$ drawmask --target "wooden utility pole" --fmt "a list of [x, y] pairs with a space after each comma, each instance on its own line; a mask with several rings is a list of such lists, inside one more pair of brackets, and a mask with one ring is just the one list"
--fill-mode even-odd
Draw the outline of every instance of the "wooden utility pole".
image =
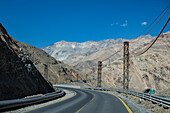
[[48, 80], [48, 64], [44, 64], [45, 68], [44, 66], [44, 77], [46, 77], [47, 82]]
[[97, 87], [101, 87], [101, 80], [102, 68], [102, 61], [98, 61], [98, 76]]
[[86, 73], [86, 80], [87, 82], [87, 77], [88, 75]]
[[76, 75], [77, 77], [77, 82], [78, 80], [78, 74]]
[[127, 41], [125, 42], [124, 43], [124, 50], [123, 63], [123, 89], [128, 89], [129, 87], [129, 42]]

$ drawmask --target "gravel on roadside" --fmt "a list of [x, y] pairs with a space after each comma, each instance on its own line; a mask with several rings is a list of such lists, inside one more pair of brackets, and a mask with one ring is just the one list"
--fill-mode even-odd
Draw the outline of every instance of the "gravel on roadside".
[[134, 113], [170, 113], [170, 109], [165, 109], [161, 106], [157, 105], [159, 104], [154, 104], [150, 101], [141, 99], [141, 98], [135, 96], [122, 93], [119, 93], [111, 91], [102, 91], [104, 92], [115, 95], [119, 97], [124, 101], [125, 101], [125, 102]]

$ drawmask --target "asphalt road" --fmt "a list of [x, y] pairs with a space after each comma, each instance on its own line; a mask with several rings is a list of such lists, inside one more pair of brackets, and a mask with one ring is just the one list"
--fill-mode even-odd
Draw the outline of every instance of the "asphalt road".
[[128, 109], [129, 111], [130, 109], [125, 105], [127, 104], [123, 104], [124, 102], [122, 104], [122, 100], [121, 100], [116, 97], [112, 95], [101, 92], [94, 91], [90, 90], [77, 89], [71, 88], [64, 88], [62, 89], [72, 90], [76, 92], [77, 94], [73, 97], [69, 99], [62, 101], [58, 103], [53, 104], [40, 108], [27, 112], [28, 113], [129, 113]]

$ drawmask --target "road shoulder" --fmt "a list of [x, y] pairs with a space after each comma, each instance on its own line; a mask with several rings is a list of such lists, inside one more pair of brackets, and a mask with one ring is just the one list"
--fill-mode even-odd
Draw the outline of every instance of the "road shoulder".
[[3, 113], [17, 113], [22, 112], [23, 113], [27, 112], [40, 108], [53, 104], [58, 103], [62, 101], [66, 100], [75, 96], [76, 94], [76, 92], [68, 90], [64, 90], [66, 94], [65, 96], [54, 100], [39, 104], [30, 106], [15, 110], [6, 112]]
[[[123, 101], [131, 111], [131, 112], [136, 113], [151, 113], [151, 112], [142, 106], [127, 98], [115, 92], [109, 91], [102, 91], [102, 92], [110, 94], [116, 96], [122, 100], [123, 100]], [[130, 113], [130, 111], [128, 112]]]

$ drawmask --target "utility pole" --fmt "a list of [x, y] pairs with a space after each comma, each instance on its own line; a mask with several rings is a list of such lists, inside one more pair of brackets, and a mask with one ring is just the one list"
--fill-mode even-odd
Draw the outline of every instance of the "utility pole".
[[88, 75], [86, 73], [86, 80], [87, 82], [87, 77]]
[[49, 59], [50, 55], [46, 56], [48, 57], [47, 66], [47, 82], [48, 80], [48, 75], [49, 77], [48, 72], [49, 70], [48, 69], [50, 65], [50, 57]]
[[102, 61], [98, 61], [98, 76], [97, 87], [101, 87], [101, 80], [102, 68]]
[[85, 78], [87, 82], [87, 77], [86, 66], [85, 68], [85, 74], [86, 78]]
[[77, 77], [77, 82], [78, 80], [78, 74], [76, 75]]
[[123, 89], [128, 89], [129, 87], [129, 42], [127, 41], [125, 42], [124, 43], [124, 50], [123, 63]]
[[47, 63], [47, 73], [46, 71], [47, 75], [47, 82], [48, 80], [48, 73], [49, 63]]
[[46, 77], [47, 82], [48, 80], [48, 64], [42, 64], [45, 66], [44, 69], [44, 77]]

